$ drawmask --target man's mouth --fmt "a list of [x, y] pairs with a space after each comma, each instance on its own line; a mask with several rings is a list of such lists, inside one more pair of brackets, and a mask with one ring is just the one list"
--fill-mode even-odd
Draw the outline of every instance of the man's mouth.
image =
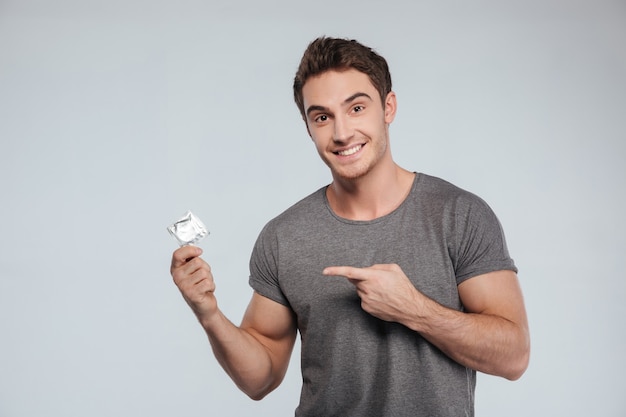
[[335, 154], [342, 156], [349, 156], [354, 154], [358, 152], [364, 146], [361, 144], [359, 144], [347, 149], [340, 151], [335, 152]]

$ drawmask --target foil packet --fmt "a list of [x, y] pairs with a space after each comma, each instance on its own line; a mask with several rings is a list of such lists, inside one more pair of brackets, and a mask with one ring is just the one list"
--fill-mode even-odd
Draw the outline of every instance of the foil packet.
[[183, 217], [171, 225], [167, 228], [170, 234], [178, 241], [180, 246], [191, 245], [195, 244], [208, 235], [209, 233], [202, 221], [189, 210]]

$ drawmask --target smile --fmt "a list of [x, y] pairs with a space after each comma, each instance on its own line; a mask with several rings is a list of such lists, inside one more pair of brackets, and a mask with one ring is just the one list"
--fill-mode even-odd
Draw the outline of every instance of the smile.
[[364, 146], [360, 144], [351, 148], [344, 150], [336, 152], [335, 153], [342, 156], [349, 156], [354, 154], [358, 152]]

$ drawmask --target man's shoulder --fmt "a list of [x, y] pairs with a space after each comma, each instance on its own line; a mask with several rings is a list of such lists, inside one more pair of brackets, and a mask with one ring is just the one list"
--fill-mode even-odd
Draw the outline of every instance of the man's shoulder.
[[308, 195], [295, 203], [273, 218], [267, 223], [266, 228], [271, 227], [273, 228], [288, 225], [300, 224], [308, 219], [318, 218], [320, 211], [325, 210], [326, 205], [325, 200], [325, 193], [326, 185]]
[[416, 186], [416, 195], [419, 200], [428, 205], [433, 205], [465, 210], [471, 207], [481, 207], [488, 208], [488, 204], [479, 196], [461, 187], [441, 178], [434, 176], [420, 173], [418, 179]]
[[418, 192], [438, 195], [442, 197], [473, 196], [472, 193], [442, 178], [422, 173], [418, 173], [416, 185]]

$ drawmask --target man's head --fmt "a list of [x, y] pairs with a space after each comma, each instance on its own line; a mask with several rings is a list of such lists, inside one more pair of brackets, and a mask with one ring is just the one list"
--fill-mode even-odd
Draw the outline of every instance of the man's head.
[[304, 120], [306, 120], [302, 90], [304, 85], [309, 78], [331, 70], [341, 71], [351, 69], [355, 69], [367, 75], [378, 92], [382, 103], [392, 89], [391, 77], [386, 60], [370, 48], [363, 45], [354, 40], [320, 37], [309, 44], [302, 58], [294, 80], [293, 88], [295, 101]]

